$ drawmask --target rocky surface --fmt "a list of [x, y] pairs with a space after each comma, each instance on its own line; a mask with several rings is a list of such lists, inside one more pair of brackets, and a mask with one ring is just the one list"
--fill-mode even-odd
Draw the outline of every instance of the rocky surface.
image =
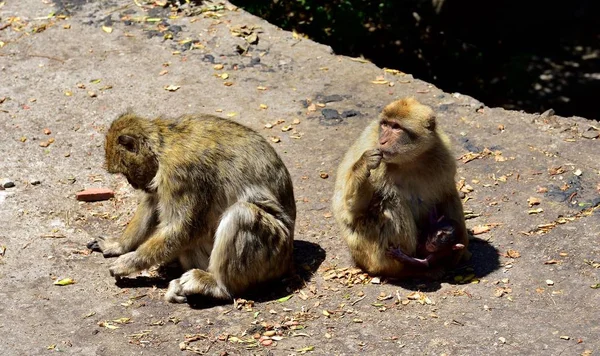
[[[598, 164], [598, 124], [584, 119], [541, 116], [490, 108], [470, 97], [444, 92], [405, 73], [380, 68], [359, 59], [337, 56], [327, 47], [279, 29], [228, 4], [170, 9], [144, 5], [143, 1], [22, 1], [0, 2], [0, 176], [13, 178], [15, 186], [0, 191], [0, 353], [4, 355], [34, 355], [60, 351], [75, 355], [279, 354], [470, 354], [594, 354], [600, 352], [600, 243], [600, 168]], [[172, 305], [161, 300], [167, 283], [154, 269], [118, 284], [108, 274], [109, 260], [85, 248], [95, 236], [120, 234], [132, 214], [136, 196], [123, 177], [108, 175], [103, 168], [103, 135], [110, 121], [129, 108], [145, 116], [173, 116], [194, 112], [214, 113], [249, 125], [271, 140], [293, 174], [298, 210], [296, 237], [297, 276], [230, 304]], [[437, 110], [439, 123], [451, 138], [459, 165], [457, 183], [463, 193], [468, 225], [475, 235], [470, 247], [473, 260], [438, 283], [393, 282], [371, 278], [354, 268], [331, 216], [330, 202], [337, 163], [359, 131], [390, 101], [410, 94]], [[99, 202], [77, 202], [76, 192], [104, 186], [115, 190], [115, 198]]]

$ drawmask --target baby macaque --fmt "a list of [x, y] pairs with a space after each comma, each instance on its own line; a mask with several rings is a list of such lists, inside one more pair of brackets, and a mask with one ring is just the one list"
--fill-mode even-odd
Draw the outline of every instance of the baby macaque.
[[456, 222], [452, 220], [441, 217], [427, 228], [423, 236], [420, 236], [416, 254], [418, 257], [411, 257], [407, 255], [398, 247], [389, 248], [388, 254], [404, 264], [408, 267], [419, 270], [427, 269], [431, 267], [435, 267], [439, 261], [449, 258], [456, 250], [462, 250], [465, 246], [459, 242], [455, 233], [456, 227]]

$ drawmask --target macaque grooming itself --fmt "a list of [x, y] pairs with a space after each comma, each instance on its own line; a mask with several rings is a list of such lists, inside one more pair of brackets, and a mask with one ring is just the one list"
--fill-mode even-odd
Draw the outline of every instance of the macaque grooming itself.
[[471, 255], [467, 250], [468, 240], [462, 206], [455, 183], [456, 165], [447, 139], [438, 126], [432, 109], [412, 98], [404, 98], [388, 104], [382, 112], [379, 119], [370, 123], [345, 155], [338, 169], [333, 200], [333, 211], [355, 263], [370, 274], [398, 278], [414, 276], [413, 262], [407, 263], [406, 259], [390, 256], [388, 250], [398, 248], [405, 256], [416, 257], [421, 232], [432, 231], [430, 216], [432, 211], [454, 222], [453, 231], [448, 235], [454, 243], [464, 246], [454, 251], [443, 267], [452, 266]]
[[407, 255], [398, 247], [388, 249], [388, 254], [404, 264], [408, 267], [419, 270], [427, 269], [445, 258], [452, 256], [453, 251], [464, 249], [464, 244], [457, 243], [455, 234], [456, 222], [445, 218], [441, 217], [430, 226], [423, 236], [419, 236], [419, 241], [417, 247], [417, 257], [411, 257]]
[[170, 282], [165, 298], [171, 302], [185, 302], [188, 296], [197, 294], [222, 299], [228, 299], [243, 292], [253, 285], [280, 277], [289, 272], [293, 262], [293, 239], [296, 211], [292, 183], [288, 170], [278, 155], [265, 139], [253, 130], [232, 121], [208, 115], [188, 116], [173, 120], [158, 118], [150, 121], [127, 112], [111, 124], [105, 140], [106, 165], [109, 173], [122, 173], [133, 187], [141, 191], [142, 196], [134, 216], [120, 238], [101, 238], [88, 244], [89, 248], [99, 250], [106, 256], [119, 256], [110, 267], [111, 276], [120, 277], [160, 264], [178, 261], [186, 272], [181, 277]]

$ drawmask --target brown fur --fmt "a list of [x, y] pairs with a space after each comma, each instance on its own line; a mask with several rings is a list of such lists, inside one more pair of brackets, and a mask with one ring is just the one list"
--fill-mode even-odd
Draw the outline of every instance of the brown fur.
[[290, 270], [292, 262], [293, 237], [296, 212], [292, 183], [287, 169], [273, 148], [256, 132], [232, 121], [208, 115], [182, 117], [176, 120], [162, 119], [146, 120], [128, 112], [115, 120], [107, 133], [105, 146], [107, 170], [111, 173], [123, 173], [133, 187], [141, 190], [142, 197], [135, 214], [121, 238], [99, 239], [95, 245], [107, 256], [120, 256], [110, 267], [111, 274], [120, 277], [162, 263], [178, 260], [186, 271], [182, 277], [171, 282], [165, 299], [182, 303], [190, 294], [203, 294], [218, 298], [229, 298], [258, 283], [283, 276]]
[[[456, 170], [455, 160], [450, 151], [448, 140], [437, 126], [432, 109], [419, 103], [414, 98], [404, 98], [391, 103], [384, 108], [380, 119], [370, 123], [344, 157], [338, 169], [333, 204], [334, 215], [339, 224], [343, 236], [357, 265], [371, 274], [392, 277], [403, 277], [410, 274], [401, 262], [387, 255], [388, 248], [399, 247], [407, 256], [415, 256], [420, 232], [426, 229], [433, 211], [457, 222], [455, 233], [457, 241], [467, 246], [468, 236], [464, 221], [463, 210], [454, 181]], [[461, 257], [469, 254], [458, 250], [452, 263], [456, 263]]]

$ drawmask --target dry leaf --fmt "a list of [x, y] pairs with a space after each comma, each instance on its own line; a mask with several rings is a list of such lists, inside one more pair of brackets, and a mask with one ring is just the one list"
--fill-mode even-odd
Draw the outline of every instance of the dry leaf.
[[106, 26], [103, 25], [102, 28], [103, 31], [110, 34], [110, 32], [111, 34], [113, 30], [112, 27]]
[[180, 87], [181, 86], [173, 85], [169, 85], [164, 87], [165, 90], [173, 92], [178, 90]]
[[541, 200], [535, 197], [531, 197], [527, 199], [527, 201], [530, 207], [537, 205], [539, 205], [541, 202]]
[[520, 253], [519, 252], [515, 250], [509, 249], [506, 253], [506, 255], [504, 256], [515, 259], [520, 257]]
[[478, 225], [474, 227], [473, 226], [472, 232], [473, 230], [473, 235], [477, 235], [485, 233], [490, 231], [491, 230], [490, 226], [486, 225]]
[[216, 70], [221, 70], [225, 67], [224, 66], [223, 64], [217, 64], [213, 66], [213, 69]]
[[65, 278], [58, 280], [53, 283], [55, 285], [64, 286], [73, 284], [76, 282], [71, 278]]
[[544, 211], [543, 210], [542, 208], [538, 208], [536, 209], [532, 209], [528, 210], [528, 214], [532, 215], [534, 214], [538, 214]]

